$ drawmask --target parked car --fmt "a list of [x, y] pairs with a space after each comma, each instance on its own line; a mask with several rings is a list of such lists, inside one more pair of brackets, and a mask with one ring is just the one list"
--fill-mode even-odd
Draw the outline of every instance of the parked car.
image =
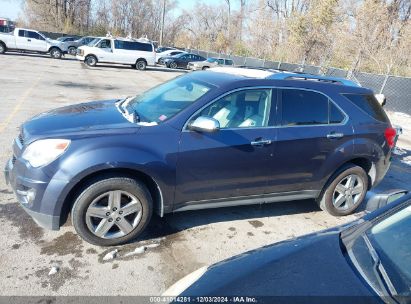
[[182, 68], [187, 69], [189, 61], [190, 62], [202, 61], [206, 60], [205, 58], [199, 55], [188, 53], [184, 53], [177, 55], [173, 56], [163, 57], [163, 62], [166, 67], [175, 69], [178, 68]]
[[177, 50], [176, 48], [172, 47], [159, 47], [156, 49], [156, 53], [160, 53], [171, 50]]
[[174, 49], [172, 50], [167, 50], [160, 53], [156, 53], [156, 59], [158, 64], [164, 65], [164, 57], [172, 57], [176, 55], [182, 54], [183, 53], [187, 53], [184, 51]]
[[183, 278], [165, 292], [163, 296], [196, 297], [210, 297], [217, 296], [223, 299], [241, 295], [255, 298], [255, 303], [274, 303], [281, 299], [293, 300], [304, 297], [304, 301], [294, 301], [300, 303], [408, 303], [411, 296], [411, 194], [396, 191], [389, 195], [375, 197], [376, 200], [383, 200], [386, 206], [351, 223], [335, 228], [270, 245], [230, 258], [209, 267], [204, 267]]
[[66, 36], [62, 36], [64, 37], [60, 37], [56, 39], [57, 41], [64, 42], [71, 42], [77, 40], [77, 38], [76, 37]]
[[67, 53], [67, 48], [63, 42], [55, 40], [50, 39], [46, 37], [41, 33], [37, 31], [28, 29], [15, 28], [13, 32], [4, 34], [0, 34], [0, 54], [2, 54], [9, 50], [20, 50], [39, 53], [49, 53], [52, 58], [60, 59], [63, 54]]
[[207, 60], [199, 62], [191, 62], [188, 64], [188, 68], [194, 71], [197, 70], [205, 70], [212, 67], [221, 66], [232, 66], [234, 65], [233, 60], [229, 59], [221, 58], [215, 58], [211, 57], [213, 58], [208, 58]]
[[87, 36], [86, 36], [79, 39], [75, 39], [72, 41], [66, 41], [68, 52], [68, 53], [72, 55], [76, 55], [77, 49], [79, 47], [85, 45], [87, 45], [95, 39], [97, 37]]
[[51, 229], [59, 229], [70, 210], [74, 227], [80, 236], [90, 243], [101, 245], [114, 245], [126, 242], [138, 236], [145, 229], [154, 211], [160, 216], [172, 212], [198, 209], [305, 199], [315, 199], [322, 209], [335, 216], [341, 216], [353, 213], [363, 200], [368, 190], [380, 182], [390, 166], [391, 152], [395, 145], [396, 134], [387, 116], [369, 89], [324, 80], [294, 79], [294, 75], [266, 70], [234, 68], [214, 68], [182, 75], [135, 97], [118, 100], [99, 101], [70, 106], [43, 113], [24, 123], [13, 145], [13, 155], [6, 167], [6, 181], [10, 182], [20, 204], [41, 226]]
[[145, 70], [148, 65], [155, 65], [156, 56], [153, 43], [149, 41], [119, 38], [111, 38], [103, 37], [101, 38], [95, 39], [87, 45], [82, 46], [78, 48], [76, 58], [81, 61], [92, 67], [99, 63], [111, 63], [131, 65], [133, 67], [139, 70]]

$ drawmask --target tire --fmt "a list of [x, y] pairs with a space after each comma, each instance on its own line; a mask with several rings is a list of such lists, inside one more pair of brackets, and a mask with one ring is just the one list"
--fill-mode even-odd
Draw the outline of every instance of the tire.
[[353, 164], [348, 164], [344, 166], [330, 178], [322, 193], [317, 201], [320, 208], [333, 216], [343, 216], [351, 214], [360, 206], [364, 199], [368, 190], [368, 176], [364, 169]]
[[93, 55], [88, 55], [85, 59], [84, 61], [86, 65], [90, 66], [91, 67], [95, 67], [97, 63], [97, 58]]
[[60, 49], [55, 47], [54, 47], [50, 49], [50, 54], [51, 58], [56, 59], [61, 59], [62, 55], [62, 53]]
[[75, 56], [77, 51], [77, 48], [73, 46], [72, 46], [68, 48], [68, 53], [71, 55]]
[[[150, 220], [152, 215], [153, 206], [151, 195], [144, 184], [136, 180], [129, 177], [109, 176], [102, 176], [101, 178], [91, 181], [80, 190], [71, 211], [73, 225], [77, 233], [86, 241], [92, 244], [100, 246], [111, 246], [123, 244], [134, 239], [143, 232]], [[124, 214], [134, 210], [134, 213]], [[108, 204], [111, 199], [112, 203]]]
[[136, 65], [136, 69], [139, 70], [145, 70], [147, 66], [147, 64], [145, 60], [139, 59], [138, 61], [137, 59]]
[[210, 67], [206, 66], [205, 66], [201, 69], [204, 70], [206, 70]]
[[1, 42], [0, 43], [0, 54], [4, 54], [7, 50], [7, 48], [5, 44]]
[[177, 69], [177, 63], [173, 61], [169, 63], [169, 68], [173, 69]]

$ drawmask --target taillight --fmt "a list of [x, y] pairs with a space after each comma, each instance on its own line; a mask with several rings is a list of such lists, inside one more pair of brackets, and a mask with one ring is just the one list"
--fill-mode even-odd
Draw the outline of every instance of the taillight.
[[389, 147], [392, 148], [395, 146], [396, 130], [393, 128], [390, 127], [386, 129], [384, 134], [385, 136], [386, 141]]

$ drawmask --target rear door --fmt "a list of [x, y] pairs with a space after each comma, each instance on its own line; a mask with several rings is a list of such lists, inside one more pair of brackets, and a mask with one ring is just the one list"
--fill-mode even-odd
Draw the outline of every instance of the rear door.
[[309, 90], [291, 89], [280, 89], [279, 94], [280, 103], [279, 112], [279, 123], [277, 143], [273, 152], [274, 160], [271, 164], [271, 175], [267, 188], [268, 193], [288, 192], [306, 190], [318, 191], [320, 187], [319, 181], [323, 179], [329, 165], [336, 166], [332, 161], [332, 157], [338, 156], [338, 153], [353, 153], [343, 148], [345, 142], [353, 140], [353, 130], [351, 125], [347, 123], [348, 117], [336, 104], [325, 95], [319, 92]]
[[215, 200], [254, 196], [263, 197], [271, 169], [268, 165], [272, 159], [271, 152], [275, 144], [277, 128], [271, 127], [271, 116], [275, 107], [275, 99], [276, 93], [272, 94], [272, 88], [257, 88], [234, 92], [223, 97], [208, 106], [192, 117], [189, 122], [200, 116], [212, 117], [220, 122], [220, 130], [214, 133], [202, 133], [186, 129], [182, 131], [177, 167], [177, 181], [175, 202], [177, 207], [187, 204], [207, 203], [208, 200]]
[[19, 49], [27, 49], [27, 44], [28, 42], [26, 36], [26, 31], [20, 29], [17, 36], [15, 36], [16, 48]]

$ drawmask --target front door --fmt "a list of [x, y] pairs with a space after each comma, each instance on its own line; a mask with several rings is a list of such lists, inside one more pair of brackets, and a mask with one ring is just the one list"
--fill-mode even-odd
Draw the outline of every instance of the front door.
[[251, 196], [263, 197], [270, 172], [268, 164], [271, 158], [271, 152], [276, 140], [276, 129], [271, 127], [272, 108], [274, 98], [271, 89], [249, 89], [232, 93], [225, 96], [208, 106], [190, 119], [189, 123], [193, 121], [200, 116], [207, 116], [216, 119], [220, 125], [220, 130], [213, 133], [202, 133], [185, 129], [182, 133], [177, 166], [177, 181], [175, 203], [175, 208], [190, 204], [202, 204], [212, 200], [224, 202], [235, 198], [239, 199]]
[[113, 52], [115, 51], [114, 47], [113, 47], [110, 39], [102, 39], [97, 45], [98, 50], [96, 53], [98, 57], [98, 61], [100, 62], [117, 63], [117, 61]]
[[273, 161], [271, 165], [271, 174], [267, 188], [268, 193], [303, 191], [307, 194], [316, 196], [320, 186], [320, 182], [330, 167], [336, 170], [335, 165], [336, 157], [345, 153], [353, 153], [344, 148], [344, 143], [353, 140], [353, 129], [347, 122], [346, 115], [326, 96], [318, 92], [299, 89], [281, 89], [280, 94], [279, 121], [277, 142], [273, 154]]
[[29, 50], [40, 52], [46, 52], [48, 51], [47, 47], [47, 43], [43, 36], [39, 35], [37, 32], [31, 31], [26, 31], [27, 39], [27, 45]]

